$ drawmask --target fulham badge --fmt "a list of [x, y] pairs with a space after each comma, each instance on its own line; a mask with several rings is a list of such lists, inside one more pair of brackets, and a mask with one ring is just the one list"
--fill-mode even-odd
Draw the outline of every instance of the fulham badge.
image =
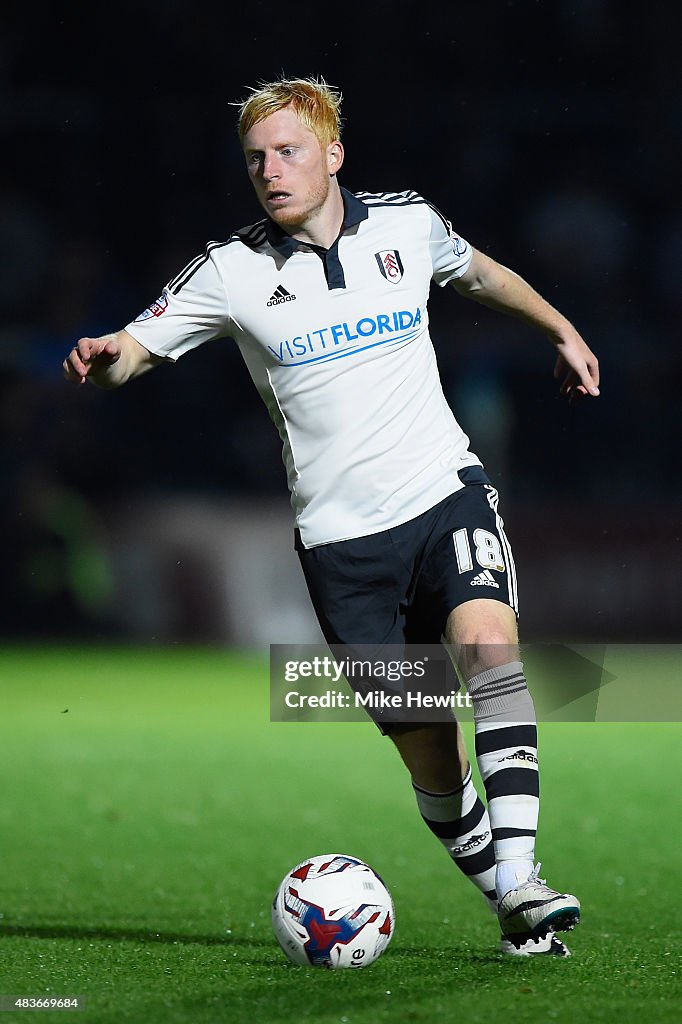
[[398, 250], [384, 250], [374, 254], [380, 270], [383, 276], [391, 283], [397, 284], [401, 281], [404, 270]]

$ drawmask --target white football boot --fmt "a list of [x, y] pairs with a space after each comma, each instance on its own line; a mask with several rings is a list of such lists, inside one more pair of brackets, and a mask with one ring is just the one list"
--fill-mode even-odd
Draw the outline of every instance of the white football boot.
[[523, 941], [517, 946], [503, 935], [500, 940], [500, 951], [504, 954], [517, 957], [546, 956], [555, 956], [563, 959], [572, 955], [567, 947], [554, 933], [550, 932], [543, 938], [530, 939]]
[[557, 931], [569, 931], [575, 928], [580, 919], [580, 903], [575, 896], [558, 892], [547, 887], [544, 880], [538, 877], [541, 864], [538, 863], [526, 882], [506, 893], [498, 903], [498, 919], [504, 939], [518, 946], [530, 939], [544, 938], [550, 933]]

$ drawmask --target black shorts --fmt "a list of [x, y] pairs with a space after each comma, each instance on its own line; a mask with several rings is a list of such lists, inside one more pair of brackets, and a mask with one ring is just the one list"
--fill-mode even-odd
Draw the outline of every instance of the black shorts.
[[328, 644], [369, 645], [438, 644], [444, 631], [450, 611], [473, 598], [487, 598], [502, 602], [518, 613], [515, 569], [512, 554], [497, 507], [499, 496], [480, 466], [471, 466], [458, 471], [464, 487], [422, 514], [402, 525], [371, 535], [305, 549], [296, 530], [295, 543], [316, 615]]
[[511, 550], [498, 509], [498, 495], [480, 466], [462, 468], [458, 475], [465, 486], [416, 518], [391, 529], [363, 537], [304, 549], [297, 531], [295, 543], [318, 621], [337, 664], [352, 659], [353, 670], [343, 672], [353, 690], [364, 697], [370, 692], [403, 699], [396, 707], [362, 704], [384, 734], [399, 726], [452, 719], [452, 709], [420, 711], [409, 703], [409, 691], [415, 689], [415, 673], [390, 681], [380, 665], [400, 664], [403, 656], [426, 665], [426, 672], [417, 683], [422, 694], [441, 695], [459, 690], [459, 682], [448, 654], [440, 644], [450, 611], [473, 598], [491, 598], [517, 610], [516, 578]]

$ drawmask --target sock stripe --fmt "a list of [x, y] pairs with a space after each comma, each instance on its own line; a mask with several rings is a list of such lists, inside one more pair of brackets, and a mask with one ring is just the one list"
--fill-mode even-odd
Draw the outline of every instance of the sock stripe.
[[453, 839], [464, 836], [473, 831], [479, 826], [485, 815], [485, 807], [478, 796], [476, 802], [471, 810], [463, 816], [453, 821], [443, 822], [432, 820], [423, 815], [425, 823], [439, 839]]
[[451, 790], [444, 793], [438, 793], [424, 789], [418, 785], [413, 780], [412, 785], [415, 791], [428, 797], [432, 797], [438, 799], [451, 797], [463, 791], [472, 778], [472, 769], [470, 764], [465, 777], [459, 786]]
[[492, 828], [492, 837], [494, 841], [497, 841], [514, 838], [521, 836], [536, 836], [536, 829], [513, 828], [508, 827], [504, 828]]
[[471, 693], [472, 700], [481, 699], [496, 695], [501, 692], [511, 692], [514, 688], [527, 685], [525, 679], [521, 676], [514, 679], [492, 683], [477, 689]]
[[475, 687], [475, 690], [472, 690], [471, 684], [474, 680], [470, 680], [468, 686], [469, 691], [473, 697], [474, 692], [479, 693], [491, 687], [497, 686], [497, 685], [520, 679], [525, 679], [524, 672], [515, 672], [508, 675], [494, 678], [486, 681]]
[[527, 691], [527, 686], [525, 682], [521, 684], [514, 684], [487, 692], [483, 694], [477, 693], [470, 696], [474, 707], [478, 707], [502, 697], [506, 697], [516, 693]]
[[508, 767], [489, 775], [485, 782], [486, 793], [489, 805], [493, 799], [503, 796], [516, 796], [521, 795], [539, 797], [539, 776], [536, 769]]
[[492, 753], [510, 747], [532, 747], [537, 749], [537, 727], [533, 725], [511, 725], [506, 728], [495, 728], [488, 730], [476, 732], [475, 739], [476, 754], [480, 755]]
[[484, 849], [467, 855], [458, 855], [456, 861], [457, 865], [463, 873], [467, 876], [477, 875], [492, 869], [495, 867], [495, 854], [493, 845], [488, 836], [488, 841]]

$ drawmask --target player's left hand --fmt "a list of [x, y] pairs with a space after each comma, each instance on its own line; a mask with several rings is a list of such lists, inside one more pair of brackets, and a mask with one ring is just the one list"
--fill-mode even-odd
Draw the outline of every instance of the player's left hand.
[[570, 336], [554, 342], [558, 353], [554, 369], [554, 379], [561, 380], [560, 394], [568, 397], [570, 407], [574, 405], [583, 397], [589, 395], [595, 397], [599, 396], [599, 361], [576, 331]]

